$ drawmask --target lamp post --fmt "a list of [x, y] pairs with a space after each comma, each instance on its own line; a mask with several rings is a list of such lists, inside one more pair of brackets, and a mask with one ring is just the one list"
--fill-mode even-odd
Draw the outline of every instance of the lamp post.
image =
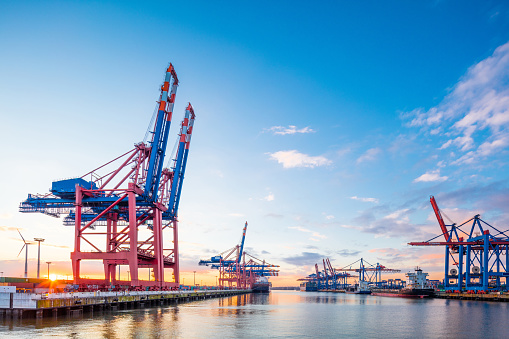
[[[43, 243], [45, 239], [41, 238], [33, 238], [35, 239], [33, 240], [38, 242], [38, 257], [37, 274], [37, 279], [41, 278], [40, 277], [40, 246], [42, 241]], [[49, 276], [48, 277], [49, 279]]]
[[194, 281], [193, 285], [196, 286], [196, 282], [195, 277], [196, 271], [193, 271], [194, 275]]
[[50, 272], [49, 274], [50, 270], [49, 269], [51, 263], [52, 265], [52, 262], [46, 262], [48, 266], [48, 281], [50, 279], [49, 276]]

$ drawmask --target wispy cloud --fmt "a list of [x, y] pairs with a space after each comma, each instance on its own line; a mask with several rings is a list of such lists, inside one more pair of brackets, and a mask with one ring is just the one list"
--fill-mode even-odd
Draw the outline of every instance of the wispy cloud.
[[274, 160], [283, 165], [284, 168], [288, 168], [303, 167], [312, 168], [322, 166], [326, 166], [332, 164], [332, 161], [323, 156], [312, 156], [298, 152], [297, 150], [290, 150], [288, 151], [280, 151], [273, 153], [268, 153], [271, 159]]
[[19, 229], [15, 227], [4, 226], [0, 226], [0, 232], [11, 231], [16, 231]]
[[350, 199], [364, 202], [369, 202], [378, 203], [379, 201], [378, 199], [374, 198], [366, 198], [354, 196], [353, 196], [351, 197], [350, 198]]
[[336, 251], [337, 254], [344, 257], [349, 257], [354, 256], [354, 257], [358, 256], [361, 252], [362, 251], [357, 251], [353, 250], [343, 249], [344, 250], [340, 250]]
[[275, 197], [273, 193], [270, 193], [265, 197], [262, 199], [266, 201], [271, 201], [275, 200]]
[[438, 149], [456, 148], [459, 152], [456, 160], [450, 163], [458, 165], [469, 164], [487, 157], [509, 146], [509, 42], [498, 47], [491, 56], [472, 66], [453, 88], [451, 92], [436, 106], [426, 110], [419, 108], [407, 113], [402, 114], [402, 118], [407, 120], [407, 126], [420, 128], [430, 134], [437, 134], [437, 130], [447, 138]]
[[241, 213], [229, 213], [228, 216], [237, 217], [242, 217], [245, 215]]
[[413, 180], [414, 183], [421, 182], [440, 182], [445, 181], [449, 178], [446, 176], [440, 176], [440, 171], [438, 168], [437, 170], [429, 171], [423, 174], [417, 178]]
[[272, 213], [268, 213], [264, 216], [267, 217], [268, 217], [280, 219], [284, 217], [282, 214]]
[[314, 231], [298, 226], [295, 227], [288, 227], [289, 229], [293, 229], [297, 230], [301, 232], [310, 233], [314, 239], [314, 240], [318, 240], [316, 238], [324, 239], [328, 238], [326, 236]]
[[321, 262], [324, 256], [321, 254], [313, 252], [303, 252], [299, 255], [296, 255], [288, 257], [281, 259], [285, 262], [289, 264], [300, 266], [309, 265], [313, 265], [318, 262]]
[[377, 156], [382, 152], [380, 148], [372, 148], [368, 150], [362, 155], [357, 159], [357, 163], [359, 164], [363, 162], [371, 161], [376, 160]]
[[268, 128], [267, 128], [263, 131], [271, 132], [276, 135], [291, 135], [299, 133], [303, 134], [308, 133], [314, 133], [315, 131], [309, 127], [306, 127], [299, 129], [294, 125], [289, 125], [288, 127], [280, 126], [275, 126]]
[[376, 237], [385, 237], [389, 238], [398, 237], [411, 237], [414, 239], [426, 239], [431, 238], [432, 234], [428, 233], [428, 230], [420, 224], [415, 224], [411, 222], [410, 217], [416, 210], [412, 208], [391, 209], [386, 206], [376, 205], [361, 212], [360, 215], [352, 219], [352, 224], [342, 224], [341, 228], [354, 229], [366, 233], [372, 234]]

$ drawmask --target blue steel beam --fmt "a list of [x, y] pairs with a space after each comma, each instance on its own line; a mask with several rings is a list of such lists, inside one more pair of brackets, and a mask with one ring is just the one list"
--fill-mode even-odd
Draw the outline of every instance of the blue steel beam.
[[[158, 191], [167, 143], [171, 122], [173, 106], [174, 101], [178, 84], [178, 79], [171, 63], [167, 70], [164, 83], [161, 89], [160, 105], [159, 108], [151, 146], [149, 161], [149, 166], [147, 172], [147, 176], [145, 184], [144, 195], [147, 200], [153, 202], [157, 201]], [[170, 81], [173, 77], [173, 83], [170, 95], [168, 92]]]

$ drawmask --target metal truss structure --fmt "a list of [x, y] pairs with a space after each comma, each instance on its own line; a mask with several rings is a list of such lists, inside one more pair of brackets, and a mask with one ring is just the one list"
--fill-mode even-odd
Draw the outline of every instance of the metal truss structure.
[[[443, 219], [442, 214], [433, 196], [431, 196], [430, 200], [442, 232], [430, 240], [422, 242], [410, 242], [409, 245], [416, 246], [444, 246], [445, 250], [444, 283], [444, 289], [449, 290], [480, 292], [485, 292], [489, 290], [506, 290], [509, 283], [509, 230], [502, 231], [482, 220], [479, 214], [458, 225], [454, 223], [446, 225]], [[437, 240], [443, 236], [445, 241]]]
[[[401, 271], [398, 269], [391, 269], [384, 266], [378, 263], [375, 265], [370, 264], [362, 258], [355, 262], [340, 269], [342, 271], [346, 272], [351, 271], [359, 273], [359, 282], [365, 282], [367, 286], [379, 287], [383, 285], [382, 278], [382, 273], [396, 273]], [[359, 263], [359, 268], [351, 268], [357, 263]]]
[[[20, 212], [38, 212], [57, 217], [65, 215], [64, 224], [75, 226], [74, 250], [71, 254], [74, 283], [82, 286], [93, 285], [103, 288], [127, 286], [132, 289], [166, 289], [179, 287], [178, 214], [178, 210], [195, 117], [193, 107], [189, 103], [179, 129], [178, 148], [174, 157], [168, 162], [171, 166], [163, 166], [167, 145], [177, 87], [179, 82], [174, 67], [170, 64], [166, 71], [157, 107], [147, 132], [151, 134], [150, 140], [138, 143], [129, 151], [78, 178], [56, 181], [52, 183], [52, 187], [49, 194], [29, 194], [27, 199], [20, 204]], [[81, 267], [82, 260], [103, 260], [105, 279], [84, 279]], [[131, 278], [122, 282], [116, 273], [118, 265], [127, 265]], [[139, 268], [148, 268], [153, 271], [154, 279], [142, 280], [138, 272]], [[168, 233], [172, 240], [172, 247], [163, 248], [163, 233]], [[173, 281], [165, 281], [165, 268], [173, 269]]]
[[279, 272], [278, 265], [274, 265], [267, 263], [263, 260], [257, 259], [244, 251], [244, 246], [248, 222], [244, 226], [240, 243], [232, 248], [225, 251], [207, 260], [200, 260], [198, 265], [208, 266], [219, 271], [219, 284], [221, 288], [239, 288], [243, 289], [252, 287], [257, 277], [266, 276], [278, 276]]

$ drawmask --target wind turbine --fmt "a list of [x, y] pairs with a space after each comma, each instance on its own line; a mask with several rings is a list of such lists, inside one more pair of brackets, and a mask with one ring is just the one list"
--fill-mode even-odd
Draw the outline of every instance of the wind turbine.
[[18, 258], [19, 256], [23, 250], [23, 248], [26, 248], [25, 261], [25, 268], [24, 277], [27, 278], [27, 272], [28, 264], [27, 266], [28, 252], [28, 245], [32, 244], [31, 242], [27, 242], [25, 241], [18, 228], [18, 233], [19, 233], [24, 243], [24, 244], [19, 253], [18, 254]]

